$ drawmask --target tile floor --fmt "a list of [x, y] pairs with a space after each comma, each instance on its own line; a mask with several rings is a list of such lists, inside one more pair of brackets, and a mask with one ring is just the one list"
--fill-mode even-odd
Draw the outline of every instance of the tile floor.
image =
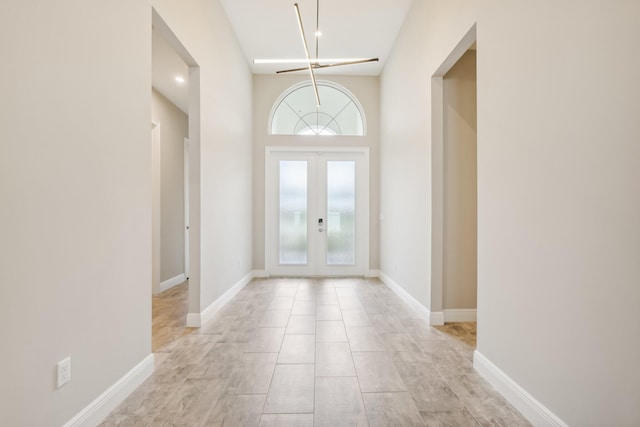
[[[385, 426], [528, 426], [527, 421], [472, 369], [472, 357], [475, 341], [475, 324], [460, 323], [434, 328], [422, 321], [389, 289], [377, 280], [351, 279], [265, 279], [251, 282], [203, 328], [191, 330], [165, 319], [154, 309], [154, 343], [158, 364], [156, 372], [106, 419], [102, 426]], [[179, 304], [179, 294], [187, 289], [184, 285], [181, 292], [176, 289], [173, 304]]]
[[195, 331], [197, 329], [190, 328], [186, 328], [186, 317], [188, 313], [188, 282], [186, 281], [158, 295], [153, 295], [152, 310], [152, 351], [155, 353], [162, 352], [164, 348], [179, 339]]

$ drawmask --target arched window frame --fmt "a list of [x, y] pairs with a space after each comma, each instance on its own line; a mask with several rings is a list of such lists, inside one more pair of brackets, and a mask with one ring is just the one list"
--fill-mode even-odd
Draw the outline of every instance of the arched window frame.
[[[363, 131], [362, 135], [345, 135], [348, 136], [367, 136], [367, 124], [366, 115], [363, 107], [358, 98], [353, 93], [343, 86], [332, 81], [326, 80], [317, 80], [317, 86], [323, 86], [330, 87], [343, 93], [354, 103], [361, 117]], [[267, 125], [268, 129], [267, 131], [269, 135], [284, 135], [307, 136], [309, 135], [293, 134], [274, 134], [272, 130], [274, 116], [283, 101], [291, 94], [297, 90], [312, 85], [311, 81], [305, 80], [289, 87], [281, 93], [272, 106]], [[330, 135], [335, 137], [344, 136], [342, 135]]]

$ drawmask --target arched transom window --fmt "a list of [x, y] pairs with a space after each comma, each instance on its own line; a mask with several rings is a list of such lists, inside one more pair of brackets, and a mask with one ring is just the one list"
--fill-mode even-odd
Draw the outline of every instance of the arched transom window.
[[275, 103], [272, 111], [270, 123], [270, 133], [276, 135], [336, 135], [363, 136], [366, 132], [366, 125], [363, 110], [357, 99], [347, 89], [332, 82], [322, 81], [317, 81], [321, 106], [317, 107], [314, 91], [311, 82], [309, 81], [294, 86], [286, 90]]

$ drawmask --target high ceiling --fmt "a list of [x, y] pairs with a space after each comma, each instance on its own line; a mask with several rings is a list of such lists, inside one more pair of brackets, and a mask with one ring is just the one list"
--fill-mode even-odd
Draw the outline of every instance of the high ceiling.
[[[319, 40], [319, 58], [359, 58], [378, 57], [380, 62], [318, 70], [317, 75], [337, 74], [344, 75], [379, 75], [382, 69], [413, 0], [319, 0], [319, 25], [322, 35]], [[263, 65], [253, 64], [253, 59], [280, 58], [304, 58], [305, 54], [301, 39], [293, 6], [296, 0], [220, 0], [253, 72], [257, 74], [272, 74], [277, 70], [298, 67], [294, 65]], [[188, 67], [157, 31], [153, 31], [152, 74], [152, 86], [188, 115]], [[300, 10], [311, 55], [315, 57], [316, 0], [297, 0]], [[186, 78], [184, 83], [175, 82], [178, 75]]]
[[[319, 40], [319, 58], [352, 58], [379, 57], [382, 62], [368, 64], [339, 67], [329, 70], [321, 70], [318, 74], [365, 75], [379, 75], [405, 18], [412, 0], [319, 0], [319, 25], [322, 35]], [[280, 69], [293, 67], [278, 65], [258, 65], [250, 62], [257, 58], [304, 58], [305, 54], [301, 39], [293, 6], [296, 0], [220, 0], [223, 6], [245, 54], [254, 72], [268, 74]], [[311, 56], [315, 55], [316, 0], [297, 0], [300, 9]]]

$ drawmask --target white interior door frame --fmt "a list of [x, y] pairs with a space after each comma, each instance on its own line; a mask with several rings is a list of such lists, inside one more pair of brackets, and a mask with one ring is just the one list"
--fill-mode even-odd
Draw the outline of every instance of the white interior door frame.
[[190, 190], [189, 181], [190, 172], [189, 165], [189, 139], [184, 137], [184, 155], [183, 153], [184, 173], [184, 263], [185, 277], [189, 279], [189, 265], [190, 261], [189, 244], [190, 239], [189, 212], [190, 214], [189, 205], [189, 188]]
[[476, 30], [476, 24], [474, 24], [432, 76], [431, 80], [432, 88], [431, 95], [432, 115], [431, 119], [432, 127], [431, 131], [432, 135], [431, 153], [432, 163], [432, 183], [431, 268], [430, 325], [441, 325], [445, 323], [443, 278], [444, 264], [444, 161], [445, 128], [444, 117], [444, 77], [465, 53], [477, 41]]
[[161, 189], [160, 185], [161, 179], [161, 172], [160, 168], [161, 162], [161, 130], [160, 123], [151, 121], [151, 160], [152, 182], [152, 222], [152, 263], [152, 293], [157, 294], [161, 292], [160, 284], [161, 258], [160, 246], [161, 238]]
[[[277, 268], [278, 260], [276, 247], [278, 240], [278, 228], [273, 226], [277, 220], [277, 197], [274, 197], [278, 183], [278, 177], [274, 170], [273, 163], [275, 155], [280, 157], [286, 153], [291, 154], [293, 159], [297, 155], [312, 154], [325, 155], [332, 160], [341, 160], [341, 155], [345, 158], [350, 154], [361, 155], [362, 159], [356, 172], [358, 174], [357, 183], [356, 200], [358, 216], [357, 240], [356, 247], [356, 260], [356, 266], [335, 267], [335, 272], [331, 273], [328, 268], [320, 266], [316, 271], [310, 272], [300, 267], [301, 275], [321, 275], [362, 276], [366, 275], [369, 269], [369, 226], [370, 220], [369, 177], [369, 147], [306, 147], [274, 146], [265, 148], [265, 264], [267, 275], [283, 275], [282, 269]], [[309, 230], [317, 228], [315, 217], [310, 213], [309, 220]], [[315, 253], [316, 248], [310, 248], [309, 258], [318, 259], [322, 254]], [[310, 201], [311, 208], [315, 209], [315, 201]], [[327, 197], [324, 192], [321, 197]], [[309, 177], [310, 181], [316, 177]], [[326, 224], [327, 218], [324, 218]]]

